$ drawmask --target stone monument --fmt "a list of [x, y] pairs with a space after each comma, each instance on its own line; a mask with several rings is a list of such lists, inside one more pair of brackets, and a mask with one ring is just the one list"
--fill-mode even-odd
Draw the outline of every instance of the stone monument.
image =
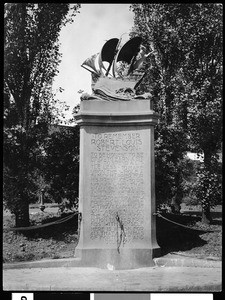
[[[145, 60], [148, 56], [141, 45], [141, 37], [135, 37], [122, 46], [119, 39], [112, 39], [106, 42], [99, 55], [95, 55], [90, 59], [86, 60], [82, 66], [89, 70], [92, 75], [92, 95], [84, 94], [81, 97], [80, 111], [76, 116], [77, 123], [80, 127], [80, 172], [79, 195], [79, 210], [81, 218], [81, 222], [79, 242], [75, 250], [75, 257], [79, 258], [83, 265], [112, 269], [129, 269], [142, 267], [153, 266], [153, 257], [160, 250], [156, 240], [155, 209], [155, 176], [154, 153], [154, 127], [158, 119], [151, 106], [151, 94], [136, 95], [136, 89], [145, 75], [142, 70]], [[96, 58], [99, 68], [96, 67]]]

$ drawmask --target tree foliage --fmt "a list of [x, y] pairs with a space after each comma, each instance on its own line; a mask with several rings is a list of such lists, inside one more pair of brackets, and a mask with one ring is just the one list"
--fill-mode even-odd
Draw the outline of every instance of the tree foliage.
[[[175, 174], [180, 172], [180, 161], [181, 157], [177, 147], [182, 147], [182, 154], [186, 150], [191, 150], [204, 155], [204, 168], [208, 169], [209, 175], [212, 162], [221, 146], [222, 120], [221, 110], [222, 106], [222, 5], [211, 3], [181, 4], [177, 3], [169, 4], [132, 4], [131, 8], [135, 14], [134, 21], [133, 35], [141, 35], [147, 50], [153, 52], [145, 65], [149, 75], [145, 77], [141, 88], [151, 92], [154, 98], [154, 108], [160, 115], [160, 123], [156, 131], [156, 173], [159, 166], [160, 170], [156, 176], [156, 183], [164, 181], [167, 185], [162, 184], [156, 192], [163, 194], [163, 185], [165, 192], [168, 196], [174, 184], [169, 177], [168, 173], [163, 176], [163, 166], [173, 164], [175, 168], [174, 173], [168, 170], [169, 174]], [[157, 147], [159, 137], [163, 138], [164, 152], [169, 150], [176, 159], [174, 160], [167, 155], [160, 157]], [[204, 199], [204, 208], [210, 206], [211, 198]], [[173, 143], [173, 134], [179, 136], [179, 143]], [[166, 141], [168, 136], [170, 137], [171, 148]], [[199, 193], [199, 201], [203, 201]], [[166, 131], [166, 135], [161, 133]]]
[[4, 203], [12, 212], [16, 214], [16, 226], [25, 226], [29, 224], [29, 203], [32, 196], [32, 184], [36, 170], [39, 166], [37, 159], [42, 153], [42, 146], [44, 139], [48, 134], [48, 128], [47, 124], [53, 121], [54, 116], [51, 109], [54, 105], [54, 96], [51, 89], [54, 76], [58, 73], [57, 68], [59, 64], [61, 55], [59, 51], [59, 34], [62, 27], [72, 20], [73, 16], [77, 13], [80, 5], [76, 4], [72, 5], [61, 3], [18, 3], [12, 4], [10, 3], [5, 5], [4, 21], [4, 179]]
[[43, 173], [46, 181], [49, 185], [48, 193], [54, 201], [59, 203], [65, 198], [73, 203], [78, 199], [79, 189], [79, 126], [71, 127], [64, 127], [60, 126], [57, 131], [53, 132], [49, 137], [47, 141], [44, 146], [45, 153], [45, 157], [43, 161]]
[[[59, 44], [58, 39], [61, 28], [73, 19], [67, 16], [70, 9], [68, 4], [58, 3], [40, 3], [36, 4], [28, 3], [20, 3], [18, 4], [7, 4], [5, 7], [5, 22], [4, 27], [5, 31], [4, 38], [4, 82], [6, 91], [10, 94], [12, 100], [15, 106], [15, 113], [18, 117], [13, 119], [15, 123], [27, 128], [35, 123], [41, 114], [45, 112], [49, 113], [47, 105], [52, 82], [53, 79], [57, 73], [57, 68], [60, 62]], [[80, 5], [75, 5], [72, 9], [74, 15]]]

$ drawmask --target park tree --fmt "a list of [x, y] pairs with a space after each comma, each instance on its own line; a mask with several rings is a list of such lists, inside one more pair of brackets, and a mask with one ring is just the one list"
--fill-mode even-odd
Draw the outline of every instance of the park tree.
[[[154, 109], [160, 116], [160, 120], [155, 129], [156, 176], [156, 193], [157, 205], [167, 203], [176, 208], [179, 213], [182, 194], [183, 159], [187, 146], [187, 141], [183, 118], [179, 115], [184, 111], [183, 103], [178, 103], [176, 97], [174, 90], [174, 86], [176, 86], [176, 78], [179, 67], [183, 60], [184, 56], [179, 48], [178, 37], [169, 24], [177, 14], [170, 15], [167, 10], [171, 9], [170, 4], [166, 5], [162, 4], [133, 4], [131, 7], [134, 13], [134, 27], [131, 35], [140, 35], [146, 48], [146, 53], [151, 52], [146, 61], [146, 75], [138, 89], [144, 92], [150, 92], [152, 95]], [[166, 11], [165, 6], [169, 7]]]
[[52, 112], [55, 105], [52, 90], [52, 82], [57, 73], [57, 68], [60, 62], [61, 55], [59, 51], [59, 36], [61, 28], [72, 21], [79, 9], [80, 5], [76, 4], [72, 5], [65, 3], [9, 3], [5, 5], [4, 18], [4, 155], [3, 159], [4, 167], [4, 204], [16, 217], [16, 226], [29, 226], [29, 203], [35, 192], [35, 184], [34, 175], [39, 165], [37, 158], [43, 154], [43, 143], [45, 138], [48, 134], [48, 124], [54, 121], [54, 115]]
[[[173, 165], [175, 166], [175, 173], [180, 170], [182, 153], [177, 152], [177, 145], [180, 144], [181, 152], [191, 150], [204, 155], [204, 166], [199, 173], [199, 186], [197, 195], [203, 209], [203, 221], [207, 222], [210, 218], [210, 207], [213, 203], [212, 196], [215, 191], [220, 188], [216, 175], [212, 177], [210, 181], [205, 179], [211, 172], [215, 173], [218, 169], [216, 165], [216, 154], [221, 147], [221, 130], [222, 118], [221, 114], [222, 100], [222, 5], [214, 3], [200, 3], [192, 4], [167, 3], [163, 4], [132, 4], [131, 8], [134, 13], [134, 23], [133, 34], [141, 35], [147, 51], [152, 51], [152, 55], [148, 59], [146, 66], [149, 75], [144, 78], [141, 88], [145, 88], [152, 93], [154, 101], [154, 108], [160, 115], [160, 121], [156, 131], [156, 185], [157, 183], [157, 162], [162, 165], [172, 163], [171, 158], [167, 159], [168, 155], [159, 159], [157, 150], [158, 138], [160, 138], [165, 152], [169, 149], [163, 138], [171, 137], [171, 154], [177, 158]], [[175, 144], [171, 133], [175, 130], [179, 134], [180, 142]], [[163, 178], [158, 176], [159, 182]]]
[[[184, 74], [183, 79], [185, 97], [188, 99], [187, 122], [188, 132], [193, 150], [199, 154], [203, 154], [204, 160], [204, 164], [198, 169], [197, 178], [196, 195], [202, 205], [203, 214], [202, 218], [205, 224], [211, 222], [210, 208], [221, 200], [221, 168], [218, 159], [218, 151], [221, 150], [222, 136], [222, 63], [223, 54], [222, 51], [222, 6], [219, 4], [204, 4], [195, 6], [193, 18], [193, 22], [189, 27], [187, 31], [187, 35], [193, 32], [192, 37], [189, 42], [189, 47], [183, 69]], [[198, 26], [194, 25], [197, 21]]]

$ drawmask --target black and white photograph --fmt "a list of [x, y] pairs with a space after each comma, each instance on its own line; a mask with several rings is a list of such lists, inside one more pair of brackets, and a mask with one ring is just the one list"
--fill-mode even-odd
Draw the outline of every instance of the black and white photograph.
[[93, 300], [176, 300], [180, 292], [183, 300], [189, 300], [187, 293], [192, 293], [191, 300], [213, 300], [213, 293], [222, 291], [222, 143], [223, 37], [223, 3], [4, 3], [4, 69], [3, 154], [3, 292], [49, 292], [61, 295], [87, 297]]

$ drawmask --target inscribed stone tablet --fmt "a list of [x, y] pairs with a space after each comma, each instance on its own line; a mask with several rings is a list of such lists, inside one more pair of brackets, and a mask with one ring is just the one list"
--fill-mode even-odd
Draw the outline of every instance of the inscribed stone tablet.
[[142, 127], [138, 129], [134, 127], [124, 130], [120, 127], [116, 128], [86, 126], [85, 139], [85, 155], [86, 159], [85, 164], [89, 163], [89, 174], [85, 174], [89, 179], [89, 185], [87, 186], [90, 204], [90, 239], [93, 241], [100, 241], [109, 244], [116, 244], [118, 237], [121, 233], [121, 224], [124, 230], [123, 243], [128, 244], [143, 240], [145, 236], [144, 224], [146, 212], [145, 207], [150, 198], [150, 182], [149, 178], [150, 168], [150, 156], [149, 149], [150, 129]]

